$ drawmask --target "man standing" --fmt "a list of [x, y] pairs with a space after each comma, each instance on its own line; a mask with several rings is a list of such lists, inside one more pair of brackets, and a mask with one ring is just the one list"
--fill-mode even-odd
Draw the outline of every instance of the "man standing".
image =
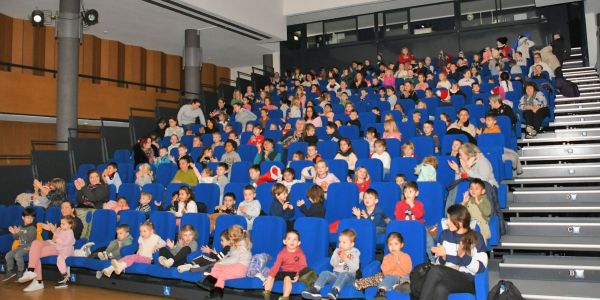
[[186, 131], [190, 128], [192, 124], [195, 124], [197, 118], [199, 118], [200, 122], [203, 126], [207, 126], [206, 125], [204, 114], [200, 106], [200, 101], [197, 99], [193, 99], [190, 103], [182, 106], [179, 110], [177, 117], [178, 122]]
[[560, 67], [555, 70], [556, 77], [562, 77], [562, 65], [564, 61], [569, 58], [570, 54], [570, 48], [562, 38], [559, 32], [555, 32], [553, 36], [553, 40], [551, 44], [553, 53], [558, 59], [560, 63]]

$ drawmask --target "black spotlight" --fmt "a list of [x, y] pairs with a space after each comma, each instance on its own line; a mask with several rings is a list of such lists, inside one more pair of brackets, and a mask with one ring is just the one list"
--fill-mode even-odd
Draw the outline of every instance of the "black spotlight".
[[94, 9], [90, 9], [83, 12], [83, 23], [84, 21], [85, 25], [90, 26], [94, 25], [98, 23], [98, 11]]
[[34, 26], [43, 26], [44, 24], [44, 12], [38, 9], [35, 9], [31, 14], [31, 21], [33, 25]]

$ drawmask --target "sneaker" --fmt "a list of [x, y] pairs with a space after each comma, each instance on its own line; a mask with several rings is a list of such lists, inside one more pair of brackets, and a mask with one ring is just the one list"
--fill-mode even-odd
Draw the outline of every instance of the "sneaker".
[[112, 260], [111, 261], [111, 265], [114, 269], [114, 271], [116, 275], [120, 275], [126, 267], [126, 265], [124, 262], [120, 262], [114, 259]]
[[30, 284], [25, 288], [22, 290], [25, 292], [32, 292], [43, 289], [44, 287], [44, 283], [37, 280], [32, 280]]
[[[103, 269], [101, 272], [102, 272], [102, 274], [109, 278], [110, 278], [115, 269], [112, 265], [108, 267]], [[97, 273], [96, 277], [100, 280], [101, 274], [99, 278]]]
[[534, 137], [536, 137], [538, 133], [537, 130], [533, 130], [530, 132], [530, 136], [531, 135]]
[[382, 289], [379, 289], [376, 295], [373, 299], [376, 300], [387, 300], [386, 291]]
[[56, 285], [54, 287], [58, 289], [63, 288], [67, 288], [68, 286], [69, 281], [69, 277], [67, 276], [65, 276], [62, 280], [58, 281]]
[[19, 283], [23, 283], [34, 280], [35, 279], [37, 275], [32, 271], [28, 271], [30, 270], [26, 271], [25, 271], [21, 277], [17, 280]]
[[330, 292], [327, 294], [327, 298], [331, 300], [337, 300], [337, 299], [339, 292], [336, 288], [332, 288]]
[[533, 126], [526, 126], [526, 129], [525, 130], [527, 134], [530, 134], [533, 129]]
[[266, 290], [262, 292], [263, 299], [266, 300], [270, 300], [271, 296], [271, 291], [266, 291]]
[[108, 258], [105, 252], [99, 252], [98, 254], [98, 258], [101, 260], [108, 260]]
[[177, 267], [177, 271], [180, 273], [186, 272], [191, 270], [192, 266], [191, 264], [184, 264], [182, 265], [181, 265]]
[[[8, 271], [5, 275], [3, 279], [1, 280], [4, 282], [5, 282], [13, 278], [18, 275], [16, 273], [12, 271]], [[17, 278], [19, 278], [18, 276]]]
[[168, 259], [164, 257], [160, 256], [159, 259], [159, 264], [166, 268], [170, 268], [174, 263], [174, 260], [171, 258]]
[[101, 279], [103, 275], [103, 271], [96, 271], [95, 277], [98, 279]]
[[313, 286], [302, 292], [301, 294], [303, 298], [308, 299], [316, 300], [322, 298], [320, 292], [316, 287]]

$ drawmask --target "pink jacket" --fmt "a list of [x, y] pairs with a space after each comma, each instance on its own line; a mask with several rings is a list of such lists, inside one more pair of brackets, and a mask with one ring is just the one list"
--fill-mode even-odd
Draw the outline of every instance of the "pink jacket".
[[56, 248], [60, 255], [70, 256], [73, 254], [74, 250], [75, 239], [74, 235], [73, 230], [69, 229], [70, 230], [62, 230], [53, 235], [53, 241], [55, 244]]

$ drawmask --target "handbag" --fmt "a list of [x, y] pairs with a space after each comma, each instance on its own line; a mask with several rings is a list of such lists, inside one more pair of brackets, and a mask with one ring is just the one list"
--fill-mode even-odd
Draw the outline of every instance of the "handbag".
[[433, 265], [430, 261], [426, 261], [426, 262], [418, 265], [414, 267], [410, 274], [410, 296], [411, 300], [415, 300], [419, 299], [420, 294], [427, 275], [429, 271]]

